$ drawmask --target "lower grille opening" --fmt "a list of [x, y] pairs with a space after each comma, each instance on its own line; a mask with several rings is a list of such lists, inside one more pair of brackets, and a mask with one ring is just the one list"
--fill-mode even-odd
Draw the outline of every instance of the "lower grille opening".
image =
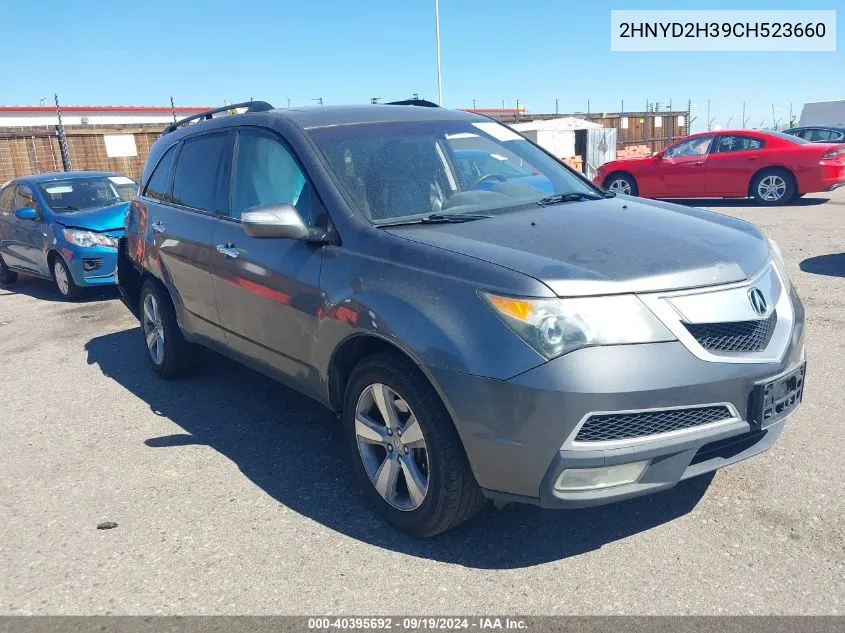
[[690, 465], [697, 464], [716, 457], [727, 459], [734, 457], [759, 442], [769, 432], [765, 430], [756, 430], [745, 434], [729, 438], [716, 441], [705, 445], [700, 448], [692, 460]]
[[768, 318], [758, 320], [729, 322], [692, 324], [684, 322], [684, 325], [702, 347], [710, 351], [733, 352], [752, 352], [763, 351], [769, 343], [777, 322], [776, 313], [772, 313]]
[[82, 263], [83, 270], [86, 272], [91, 272], [97, 270], [101, 268], [103, 264], [102, 258], [83, 258]]
[[575, 442], [591, 442], [620, 440], [644, 437], [685, 429], [732, 418], [731, 411], [725, 405], [717, 405], [663, 410], [593, 415], [585, 421], [575, 438]]

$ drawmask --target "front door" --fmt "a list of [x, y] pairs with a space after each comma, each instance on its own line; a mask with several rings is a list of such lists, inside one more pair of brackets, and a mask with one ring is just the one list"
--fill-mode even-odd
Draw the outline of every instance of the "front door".
[[659, 176], [657, 179], [659, 191], [654, 193], [658, 196], [677, 197], [700, 197], [706, 195], [705, 164], [713, 136], [708, 136], [689, 138], [666, 149], [657, 167]]
[[707, 159], [706, 166], [707, 188], [709, 194], [716, 196], [747, 196], [752, 175], [759, 169], [765, 140], [749, 135], [720, 135]]
[[311, 358], [316, 340], [317, 314], [320, 303], [319, 281], [322, 250], [320, 246], [296, 240], [252, 238], [240, 226], [240, 214], [249, 208], [271, 204], [288, 203], [296, 207], [306, 222], [313, 226], [322, 212], [322, 206], [304, 172], [286, 144], [272, 133], [249, 128], [238, 131], [233, 168], [230, 216], [216, 225], [213, 243], [225, 252], [215, 253], [214, 286], [221, 324], [226, 330], [227, 345], [291, 378], [308, 378], [313, 371]]
[[18, 184], [15, 196], [14, 209], [31, 208], [36, 211], [37, 217], [33, 220], [21, 220], [13, 215], [12, 219], [16, 227], [18, 248], [20, 249], [20, 258], [28, 269], [40, 275], [50, 275], [47, 259], [48, 237], [48, 229], [43, 210], [30, 186], [25, 184]]

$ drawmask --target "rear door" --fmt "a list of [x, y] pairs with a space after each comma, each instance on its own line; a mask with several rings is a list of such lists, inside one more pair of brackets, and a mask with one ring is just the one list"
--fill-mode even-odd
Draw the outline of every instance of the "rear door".
[[305, 172], [287, 144], [272, 131], [255, 128], [241, 128], [237, 135], [234, 157], [230, 215], [215, 226], [213, 244], [228, 253], [214, 252], [214, 286], [221, 324], [226, 330], [227, 346], [292, 378], [300, 378], [311, 371], [311, 358], [316, 339], [317, 313], [320, 302], [319, 282], [322, 247], [302, 241], [283, 239], [259, 239], [248, 236], [240, 225], [240, 214], [248, 208], [277, 203], [288, 203], [296, 207], [306, 222], [313, 227], [326, 214]]
[[707, 190], [709, 195], [720, 196], [747, 196], [749, 184], [753, 174], [760, 168], [766, 140], [752, 135], [730, 134], [732, 135], [719, 135], [706, 161]]
[[[143, 198], [147, 225], [147, 239], [153, 241], [152, 258], [147, 259], [147, 265], [156, 269], [183, 310], [182, 326], [188, 331], [222, 340], [222, 333], [217, 332], [219, 321], [210, 270], [216, 252], [212, 244], [214, 228], [220, 217], [228, 212], [228, 183], [230, 178], [232, 133], [227, 130], [206, 133], [188, 138], [165, 153], [146, 187]], [[170, 178], [170, 166], [175, 162]]]
[[706, 195], [706, 188], [705, 165], [714, 136], [708, 135], [687, 139], [667, 148], [657, 166], [658, 176], [655, 180], [658, 191], [653, 192], [655, 196], [678, 197], [700, 197]]

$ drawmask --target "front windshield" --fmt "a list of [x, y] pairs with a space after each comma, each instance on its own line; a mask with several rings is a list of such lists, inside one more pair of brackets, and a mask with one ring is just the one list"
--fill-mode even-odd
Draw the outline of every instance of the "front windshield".
[[124, 176], [86, 176], [55, 180], [37, 184], [52, 211], [62, 213], [99, 208], [131, 199], [137, 192], [137, 184], [129, 178]]
[[597, 194], [596, 190], [566, 169], [562, 164], [510, 129], [493, 121], [446, 120], [442, 121], [404, 122], [341, 125], [308, 130], [316, 144], [351, 199], [356, 210], [377, 224], [433, 214], [489, 213], [533, 204], [553, 194]]

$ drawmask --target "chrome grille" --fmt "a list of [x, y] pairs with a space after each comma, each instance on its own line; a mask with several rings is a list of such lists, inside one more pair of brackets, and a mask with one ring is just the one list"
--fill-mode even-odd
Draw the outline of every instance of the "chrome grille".
[[631, 439], [681, 430], [732, 418], [732, 414], [728, 407], [723, 405], [622, 413], [597, 414], [589, 417], [584, 423], [575, 438], [575, 442], [593, 442]]
[[776, 314], [772, 313], [768, 318], [758, 320], [697, 324], [683, 323], [686, 328], [703, 348], [711, 351], [732, 352], [756, 352], [763, 351], [769, 343], [777, 322]]

